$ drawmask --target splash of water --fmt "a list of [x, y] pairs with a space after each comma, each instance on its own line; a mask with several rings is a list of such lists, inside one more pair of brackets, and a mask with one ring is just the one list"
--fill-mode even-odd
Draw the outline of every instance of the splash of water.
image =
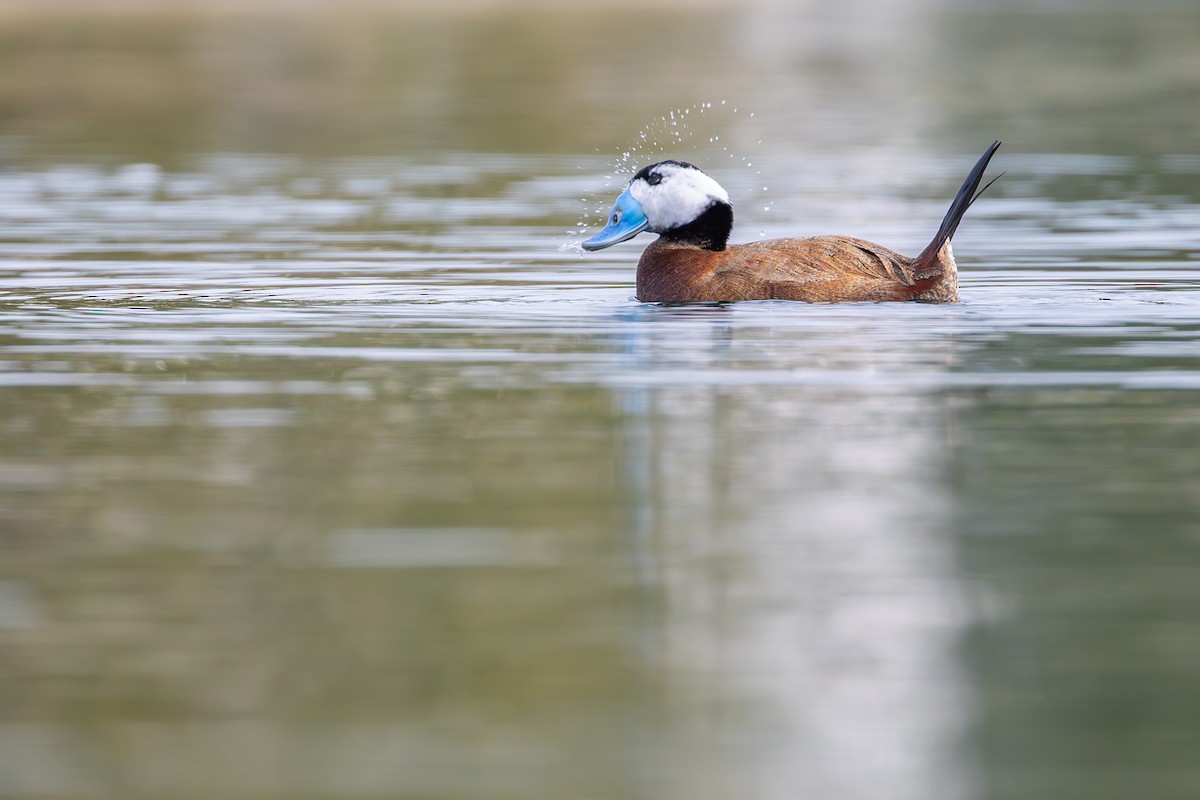
[[[722, 140], [723, 133], [734, 127], [745, 127], [756, 116], [755, 112], [744, 112], [726, 100], [717, 102], [701, 102], [685, 107], [676, 108], [651, 119], [629, 142], [617, 149], [618, 155], [609, 163], [602, 187], [580, 201], [584, 207], [574, 228], [565, 232], [570, 238], [583, 237], [606, 216], [618, 186], [623, 188], [637, 171], [648, 164], [671, 158], [676, 158], [698, 162], [698, 166], [718, 164], [718, 158], [723, 157], [740, 161], [740, 166], [754, 175], [760, 175], [762, 170], [754, 168], [753, 154], [740, 154]], [[767, 186], [757, 190], [753, 180], [746, 180], [745, 194], [761, 194], [768, 191]], [[559, 250], [584, 253], [577, 241], [567, 241]], [[756, 148], [763, 144], [763, 139], [756, 139], [751, 147]], [[763, 210], [769, 212], [774, 201], [763, 204]], [[759, 237], [765, 236], [765, 231], [759, 231]]]

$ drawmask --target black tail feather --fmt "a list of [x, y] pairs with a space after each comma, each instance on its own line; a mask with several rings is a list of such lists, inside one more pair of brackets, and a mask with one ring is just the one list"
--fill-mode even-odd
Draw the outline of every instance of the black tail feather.
[[933, 240], [916, 260], [920, 261], [927, 257], [933, 257], [953, 236], [958, 226], [969, 207], [1003, 174], [997, 176], [982, 188], [977, 190], [992, 157], [1001, 145], [1001, 141], [996, 140], [979, 159], [963, 183], [950, 206]]

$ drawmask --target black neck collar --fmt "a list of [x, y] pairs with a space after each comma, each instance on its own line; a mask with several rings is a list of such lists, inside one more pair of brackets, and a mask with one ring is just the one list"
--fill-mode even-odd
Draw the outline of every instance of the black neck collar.
[[705, 250], [724, 251], [733, 226], [733, 211], [730, 204], [718, 200], [693, 221], [662, 232], [661, 236], [667, 240], [695, 246]]

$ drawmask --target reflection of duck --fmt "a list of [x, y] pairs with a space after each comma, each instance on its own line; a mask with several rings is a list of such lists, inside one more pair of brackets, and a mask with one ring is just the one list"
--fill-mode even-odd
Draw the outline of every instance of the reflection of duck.
[[931, 243], [915, 258], [906, 257], [871, 242], [840, 236], [776, 239], [726, 246], [734, 218], [728, 193], [715, 181], [690, 163], [668, 160], [641, 169], [615, 202], [606, 227], [581, 245], [587, 250], [598, 250], [631, 238], [646, 229], [661, 236], [646, 248], [637, 270], [637, 298], [644, 302], [723, 301], [781, 299], [817, 302], [914, 300], [932, 302], [958, 301], [957, 270], [950, 242], [963, 215], [983, 190], [977, 191], [987, 165], [1001, 143], [996, 140], [980, 158], [960, 188]]

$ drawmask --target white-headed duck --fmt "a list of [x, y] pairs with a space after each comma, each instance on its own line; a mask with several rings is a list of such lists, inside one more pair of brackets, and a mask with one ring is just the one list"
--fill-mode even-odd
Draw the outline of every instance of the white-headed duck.
[[660, 234], [643, 252], [637, 269], [637, 299], [643, 302], [700, 302], [778, 299], [818, 302], [910, 300], [947, 303], [959, 301], [957, 271], [950, 241], [966, 211], [984, 190], [977, 191], [988, 163], [1002, 142], [995, 141], [980, 158], [960, 188], [931, 243], [915, 258], [910, 258], [871, 242], [843, 236], [775, 239], [727, 246], [734, 215], [728, 194], [717, 182], [690, 163], [668, 160], [642, 168], [616, 200], [604, 229], [581, 244], [588, 251], [603, 249], [647, 231]]

